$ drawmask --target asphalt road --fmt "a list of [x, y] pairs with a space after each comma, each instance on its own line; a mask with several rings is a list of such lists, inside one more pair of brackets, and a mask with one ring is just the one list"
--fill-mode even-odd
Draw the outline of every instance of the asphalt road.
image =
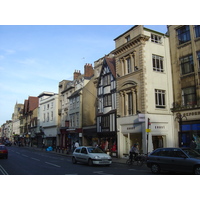
[[141, 166], [128, 166], [124, 164], [120, 163], [112, 163], [112, 165], [108, 167], [106, 166], [89, 166], [85, 164], [78, 163], [76, 164], [72, 164], [70, 156], [66, 156], [55, 154], [50, 153], [45, 151], [37, 150], [31, 148], [12, 146], [8, 148], [9, 154], [7, 159], [0, 159], [0, 175], [152, 175], [149, 169], [145, 166], [139, 167]]

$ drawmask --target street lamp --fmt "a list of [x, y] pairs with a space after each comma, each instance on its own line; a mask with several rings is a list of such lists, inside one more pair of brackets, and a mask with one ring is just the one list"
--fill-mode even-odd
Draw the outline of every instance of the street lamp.
[[183, 115], [180, 113], [176, 113], [176, 117], [175, 120], [178, 120], [179, 126], [179, 146], [182, 145], [182, 142], [180, 142], [180, 138], [182, 135], [182, 122], [184, 117], [187, 121], [187, 118], [184, 113]]

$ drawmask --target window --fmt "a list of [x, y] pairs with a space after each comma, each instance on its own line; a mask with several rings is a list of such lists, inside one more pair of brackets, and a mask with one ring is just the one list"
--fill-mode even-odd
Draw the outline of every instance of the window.
[[43, 122], [45, 122], [45, 114], [43, 114]]
[[200, 51], [198, 51], [197, 54], [198, 66], [200, 70]]
[[131, 67], [131, 59], [129, 58], [126, 59], [127, 67], [127, 73], [131, 73], [132, 72]]
[[107, 94], [106, 96], [105, 94], [103, 101], [104, 107], [111, 106], [112, 104], [112, 100], [111, 102], [112, 97], [111, 99], [111, 94]]
[[47, 123], [49, 120], [49, 113], [47, 113]]
[[182, 89], [182, 93], [183, 105], [195, 105], [196, 103], [196, 88], [194, 87], [190, 87]]
[[126, 38], [125, 36], [126, 42], [130, 41], [130, 36], [129, 34]]
[[47, 104], [47, 111], [49, 108], [49, 104]]
[[166, 107], [165, 100], [165, 91], [164, 90], [160, 90], [156, 89], [155, 92], [155, 96], [156, 108], [165, 108]]
[[153, 69], [154, 71], [163, 72], [164, 72], [163, 65], [163, 57], [155, 55], [152, 55]]
[[106, 128], [110, 127], [110, 118], [108, 114], [107, 116], [103, 116], [102, 119], [102, 123], [101, 124], [102, 128]]
[[128, 98], [128, 114], [131, 115], [133, 114], [133, 99], [132, 92], [131, 92], [127, 94]]
[[180, 58], [181, 66], [182, 75], [183, 74], [185, 74], [189, 73], [194, 72], [194, 68], [193, 59], [192, 55], [191, 55], [184, 57]]
[[187, 25], [182, 27], [178, 29], [177, 28], [177, 33], [178, 37], [179, 45], [184, 43], [188, 41], [190, 41], [191, 37], [190, 39], [190, 32], [189, 25]]
[[106, 74], [105, 76], [104, 74], [103, 81], [103, 86], [105, 86], [110, 85], [110, 81], [111, 83], [110, 78], [110, 74]]
[[196, 25], [194, 26], [195, 32], [196, 39], [198, 37], [200, 37], [200, 25]]
[[162, 38], [161, 40], [162, 37], [157, 35], [151, 34], [151, 42], [162, 44]]
[[51, 121], [53, 121], [53, 111], [51, 111]]

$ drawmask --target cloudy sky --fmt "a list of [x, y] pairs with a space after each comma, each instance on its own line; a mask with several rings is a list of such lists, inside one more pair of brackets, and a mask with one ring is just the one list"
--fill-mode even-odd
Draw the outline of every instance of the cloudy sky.
[[[11, 119], [16, 102], [21, 103], [30, 96], [37, 96], [44, 91], [54, 92], [58, 93], [58, 83], [64, 79], [71, 80], [73, 79], [73, 72], [80, 69], [83, 74], [84, 64], [89, 63], [94, 64], [95, 61], [107, 54], [115, 48], [114, 39], [129, 29], [134, 25], [61, 25], [21, 25], [17, 26], [13, 25], [0, 25], [0, 73], [1, 74], [0, 83], [1, 96], [0, 101], [0, 125]], [[166, 26], [151, 26], [147, 25], [146, 27], [165, 33], [167, 30]]]

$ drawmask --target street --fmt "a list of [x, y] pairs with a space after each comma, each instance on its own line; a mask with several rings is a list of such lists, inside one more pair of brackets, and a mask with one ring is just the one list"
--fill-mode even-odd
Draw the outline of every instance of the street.
[[87, 165], [79, 163], [73, 165], [71, 161], [71, 156], [65, 156], [48, 152], [44, 150], [25, 147], [12, 146], [8, 148], [9, 154], [7, 159], [0, 159], [0, 175], [152, 175], [151, 171], [145, 166], [127, 166], [126, 164], [113, 162], [111, 166], [107, 167], [108, 166], [93, 166], [91, 167]]

